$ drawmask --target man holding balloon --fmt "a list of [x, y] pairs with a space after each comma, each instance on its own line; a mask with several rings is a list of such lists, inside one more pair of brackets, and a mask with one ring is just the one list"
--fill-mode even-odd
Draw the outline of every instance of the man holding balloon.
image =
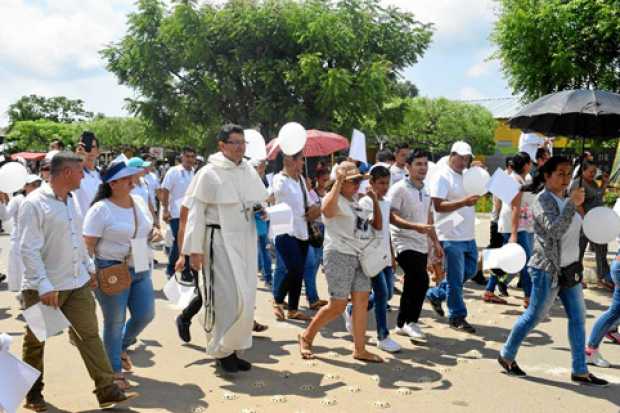
[[436, 173], [430, 185], [430, 193], [435, 211], [435, 221], [437, 225], [437, 235], [442, 245], [447, 262], [447, 278], [439, 286], [429, 289], [427, 296], [434, 309], [440, 316], [445, 315], [441, 303], [447, 299], [449, 323], [452, 328], [470, 333], [475, 333], [475, 328], [466, 321], [467, 310], [463, 297], [463, 283], [476, 274], [478, 255], [475, 239], [475, 211], [474, 206], [481, 196], [474, 194], [469, 196], [465, 190], [463, 176], [463, 172], [471, 162], [473, 157], [470, 145], [462, 141], [457, 141], [452, 145], [447, 166]]

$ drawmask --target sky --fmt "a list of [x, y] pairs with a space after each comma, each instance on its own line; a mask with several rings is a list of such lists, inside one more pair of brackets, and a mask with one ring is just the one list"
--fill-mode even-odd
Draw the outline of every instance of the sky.
[[[111, 116], [125, 116], [124, 99], [133, 95], [131, 90], [118, 84], [115, 76], [105, 70], [104, 63], [97, 52], [107, 44], [119, 40], [125, 32], [126, 15], [136, 8], [133, 0], [0, 0], [0, 14], [2, 21], [0, 28], [0, 127], [8, 123], [7, 110], [9, 105], [24, 95], [63, 96], [84, 101], [87, 110]], [[435, 23], [435, 30], [432, 43], [418, 64], [404, 70], [404, 77], [416, 84], [422, 96], [468, 99], [508, 97], [511, 93], [502, 76], [499, 63], [488, 59], [493, 52], [493, 46], [488, 38], [496, 17], [495, 0], [381, 0], [385, 4], [394, 5], [414, 13], [419, 21]]]

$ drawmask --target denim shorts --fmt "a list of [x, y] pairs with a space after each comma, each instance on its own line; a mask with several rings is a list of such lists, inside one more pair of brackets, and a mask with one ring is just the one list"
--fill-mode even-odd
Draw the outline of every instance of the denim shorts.
[[371, 288], [371, 280], [362, 270], [358, 257], [351, 255], [343, 254], [334, 250], [328, 250], [324, 252], [324, 269], [330, 297], [336, 299], [347, 299], [352, 292], [369, 292]]

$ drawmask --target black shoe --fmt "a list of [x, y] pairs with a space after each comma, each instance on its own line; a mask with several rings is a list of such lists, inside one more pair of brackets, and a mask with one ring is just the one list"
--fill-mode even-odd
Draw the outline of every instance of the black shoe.
[[499, 355], [497, 359], [498, 362], [506, 372], [507, 374], [518, 377], [522, 377], [526, 376], [526, 373], [519, 367], [515, 361], [511, 362], [505, 359], [500, 355]]
[[0, 283], [1, 283], [7, 278], [6, 274], [0, 273]]
[[596, 377], [592, 374], [591, 373], [586, 377], [579, 376], [572, 374], [571, 376], [571, 380], [579, 384], [589, 385], [603, 387], [607, 387], [609, 384], [609, 382], [605, 380]]
[[445, 317], [445, 313], [442, 307], [442, 305], [441, 301], [437, 300], [432, 300], [434, 299], [428, 298], [429, 302], [430, 302], [433, 309], [440, 317]]
[[478, 271], [474, 277], [470, 279], [473, 281], [477, 284], [482, 286], [486, 286], [487, 282], [486, 278], [484, 276], [482, 271]]
[[502, 282], [498, 282], [497, 285], [500, 295], [500, 296], [504, 297], [508, 297], [509, 295], [508, 288], [507, 284]]
[[44, 412], [48, 410], [48, 407], [42, 395], [38, 394], [39, 395], [28, 395], [25, 403], [23, 407], [26, 409], [31, 410], [35, 412]]
[[468, 333], [473, 334], [476, 332], [475, 328], [468, 323], [464, 318], [458, 318], [456, 319], [450, 320], [450, 326], [454, 329], [463, 331]]
[[238, 369], [240, 371], [248, 371], [250, 370], [252, 366], [251, 363], [245, 360], [238, 358], [238, 357], [235, 352], [233, 354], [236, 360]]
[[239, 365], [237, 361], [238, 360], [235, 353], [234, 353], [224, 358], [216, 359], [216, 364], [220, 367], [227, 373], [237, 373], [239, 370]]
[[126, 392], [120, 389], [116, 384], [112, 384], [102, 389], [99, 389], [94, 392], [96, 395], [101, 409], [109, 409], [138, 396], [138, 393], [134, 392]]
[[176, 322], [178, 334], [182, 341], [186, 342], [184, 343], [189, 343], [191, 340], [190, 329], [191, 321], [186, 321], [188, 320], [183, 319], [182, 315], [180, 315], [176, 318]]

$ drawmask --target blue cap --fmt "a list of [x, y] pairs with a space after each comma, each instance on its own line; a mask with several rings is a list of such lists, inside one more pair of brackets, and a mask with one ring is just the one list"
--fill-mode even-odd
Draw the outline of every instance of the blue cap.
[[133, 157], [127, 161], [127, 166], [135, 168], [145, 168], [150, 166], [152, 162], [148, 161], [144, 161], [142, 158], [138, 157]]
[[127, 163], [121, 161], [119, 162], [111, 163], [102, 178], [103, 182], [107, 183], [127, 177], [141, 173], [143, 170], [140, 168], [131, 167], [127, 165]]

